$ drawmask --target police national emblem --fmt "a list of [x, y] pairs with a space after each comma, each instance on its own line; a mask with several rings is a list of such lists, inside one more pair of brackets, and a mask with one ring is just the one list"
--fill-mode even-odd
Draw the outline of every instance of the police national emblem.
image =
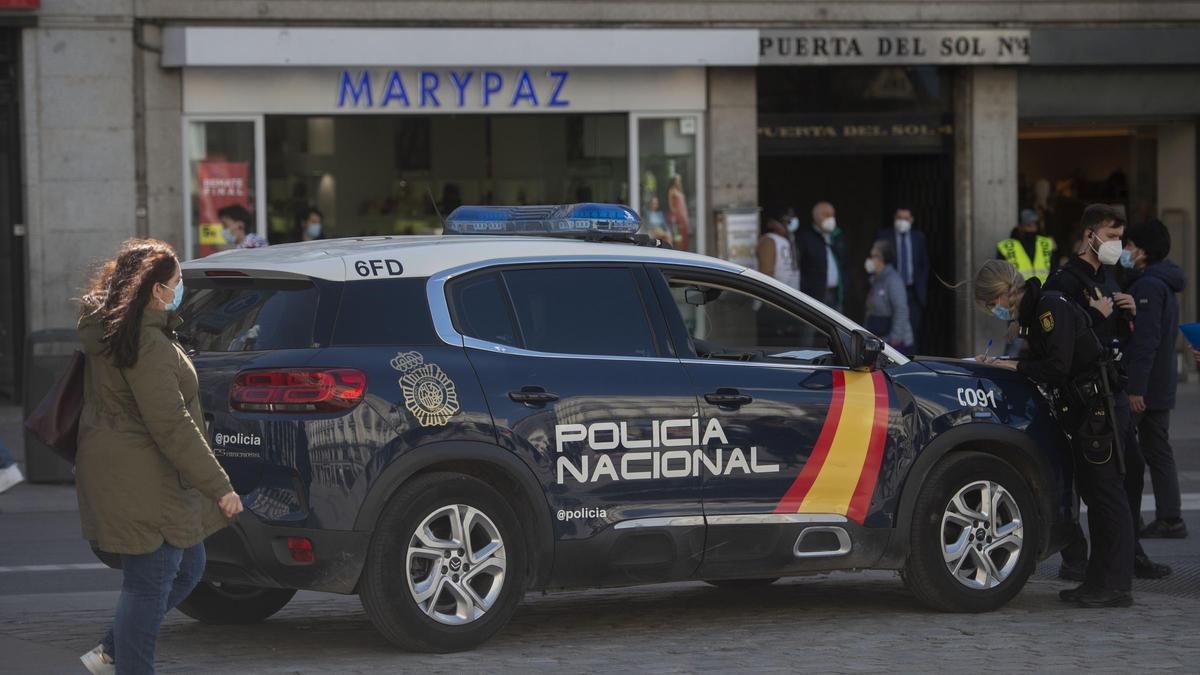
[[1052, 332], [1054, 328], [1054, 319], [1051, 312], [1047, 311], [1038, 316], [1042, 330], [1047, 333]]
[[425, 363], [422, 355], [414, 351], [399, 354], [389, 362], [393, 368], [404, 373], [399, 380], [406, 407], [423, 427], [446, 425], [451, 417], [459, 411], [460, 407], [454, 383], [438, 365]]

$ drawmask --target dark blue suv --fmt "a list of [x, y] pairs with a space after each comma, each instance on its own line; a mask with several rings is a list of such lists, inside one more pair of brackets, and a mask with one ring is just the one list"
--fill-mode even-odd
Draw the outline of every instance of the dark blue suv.
[[[594, 205], [541, 210], [462, 207], [447, 229], [495, 234], [318, 241], [223, 253], [186, 264], [183, 341], [195, 355], [211, 444], [248, 507], [232, 526], [209, 539], [206, 580], [180, 609], [203, 622], [251, 622], [278, 612], [299, 588], [359, 595], [372, 623], [393, 643], [408, 650], [451, 651], [477, 646], [505, 625], [526, 590], [628, 585], [694, 579], [722, 587], [768, 584], [781, 577], [837, 569], [895, 568], [920, 600], [946, 611], [985, 611], [999, 607], [1018, 593], [1039, 560], [1062, 548], [1075, 518], [1065, 440], [1038, 391], [1016, 374], [966, 361], [905, 358], [838, 313], [757, 272], [714, 258], [668, 250], [605, 231], [613, 220], [637, 223], [631, 211]], [[586, 238], [512, 236], [512, 231], [583, 232]]]

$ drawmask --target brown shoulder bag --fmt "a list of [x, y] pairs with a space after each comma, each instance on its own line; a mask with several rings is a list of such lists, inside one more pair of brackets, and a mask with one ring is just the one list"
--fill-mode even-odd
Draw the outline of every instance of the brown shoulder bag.
[[39, 440], [66, 460], [74, 464], [77, 450], [77, 438], [83, 404], [85, 356], [83, 352], [76, 350], [65, 373], [53, 386], [24, 423], [25, 428]]

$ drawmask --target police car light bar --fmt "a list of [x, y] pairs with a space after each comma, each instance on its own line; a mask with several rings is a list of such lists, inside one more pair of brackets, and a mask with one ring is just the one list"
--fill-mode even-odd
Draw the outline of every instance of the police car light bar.
[[615, 235], [629, 237], [635, 235], [640, 228], [640, 219], [637, 213], [627, 206], [597, 203], [581, 203], [564, 205], [512, 206], [460, 206], [450, 214], [445, 223], [444, 234], [530, 235], [562, 236]]

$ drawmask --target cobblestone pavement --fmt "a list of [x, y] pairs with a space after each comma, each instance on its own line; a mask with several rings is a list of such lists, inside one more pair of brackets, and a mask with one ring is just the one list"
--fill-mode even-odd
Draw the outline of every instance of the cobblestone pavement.
[[[883, 571], [788, 580], [756, 591], [723, 591], [697, 583], [528, 596], [510, 625], [480, 650], [447, 656], [396, 652], [374, 631], [354, 597], [303, 593], [279, 614], [262, 624], [247, 626], [202, 626], [174, 612], [166, 621], [159, 647], [160, 672], [346, 673], [419, 671], [426, 672], [692, 672], [697, 671], [950, 672], [1194, 671], [1200, 652], [1196, 622], [1200, 600], [1140, 592], [1134, 608], [1122, 610], [1080, 610], [1061, 603], [1055, 595], [1064, 584], [1036, 579], [1004, 610], [984, 615], [949, 615], [926, 610], [906, 591], [897, 576]], [[0, 635], [79, 654], [91, 647], [111, 612], [111, 607], [41, 613], [34, 607], [0, 616]]]

